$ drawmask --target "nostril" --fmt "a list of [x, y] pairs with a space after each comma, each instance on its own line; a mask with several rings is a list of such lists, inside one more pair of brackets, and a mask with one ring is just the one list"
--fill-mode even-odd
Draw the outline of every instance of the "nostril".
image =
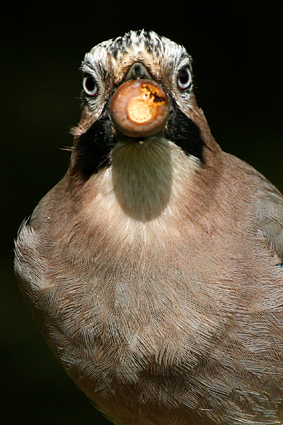
[[133, 69], [133, 73], [136, 79], [141, 79], [144, 74], [143, 69], [140, 64], [139, 65], [138, 63], [134, 65]]

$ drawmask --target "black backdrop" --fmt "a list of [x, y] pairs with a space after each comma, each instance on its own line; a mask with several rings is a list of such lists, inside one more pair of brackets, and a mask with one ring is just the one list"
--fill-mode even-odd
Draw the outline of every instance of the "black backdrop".
[[81, 80], [78, 68], [85, 52], [100, 41], [123, 34], [130, 29], [151, 29], [185, 46], [194, 59], [196, 93], [199, 105], [203, 108], [216, 139], [223, 149], [240, 157], [253, 165], [282, 190], [283, 128], [282, 121], [283, 53], [282, 0], [230, 2], [205, 1], [150, 2], [118, 1], [44, 2], [34, 1], [1, 3], [1, 81], [1, 205], [0, 258], [1, 276], [0, 287], [1, 335], [0, 390], [3, 394], [0, 399], [4, 404], [0, 411], [0, 422], [4, 424], [51, 425], [82, 425], [107, 423], [66, 375], [47, 347], [19, 293], [12, 271], [13, 239], [21, 220], [31, 212], [41, 197], [63, 176], [68, 164], [69, 154], [58, 149], [73, 142], [68, 130], [79, 121]]

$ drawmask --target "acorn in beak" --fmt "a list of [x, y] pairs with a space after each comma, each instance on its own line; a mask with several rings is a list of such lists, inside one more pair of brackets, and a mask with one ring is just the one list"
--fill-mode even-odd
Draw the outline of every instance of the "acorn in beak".
[[126, 80], [114, 93], [110, 105], [110, 114], [116, 129], [125, 135], [133, 138], [146, 137], [152, 136], [162, 130], [168, 120], [169, 114], [169, 103], [167, 95], [165, 91], [159, 84], [148, 78], [149, 74], [143, 65], [139, 63], [135, 63], [130, 69], [125, 79]]

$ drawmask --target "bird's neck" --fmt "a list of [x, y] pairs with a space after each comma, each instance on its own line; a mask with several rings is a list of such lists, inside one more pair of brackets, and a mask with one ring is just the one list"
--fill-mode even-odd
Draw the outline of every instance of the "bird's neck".
[[112, 187], [114, 198], [122, 210], [127, 216], [139, 221], [146, 222], [152, 220], [169, 213], [170, 207], [174, 202], [178, 202], [178, 198], [193, 184], [194, 176], [200, 165], [199, 161], [193, 157], [189, 157], [178, 147], [164, 138], [158, 138], [151, 137], [148, 141], [141, 143], [117, 143], [113, 150], [111, 168], [111, 180], [106, 183]]

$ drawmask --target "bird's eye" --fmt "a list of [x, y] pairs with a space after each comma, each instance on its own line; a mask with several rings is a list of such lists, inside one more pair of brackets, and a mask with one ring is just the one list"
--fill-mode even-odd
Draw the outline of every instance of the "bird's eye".
[[82, 83], [85, 93], [89, 96], [94, 96], [96, 95], [98, 91], [98, 87], [96, 82], [94, 78], [93, 77], [89, 75], [85, 75], [83, 79], [83, 83]]
[[185, 90], [189, 88], [191, 84], [192, 80], [191, 75], [191, 71], [190, 73], [189, 67], [184, 67], [186, 68], [181, 69], [178, 74], [177, 84], [179, 89], [181, 90]]

